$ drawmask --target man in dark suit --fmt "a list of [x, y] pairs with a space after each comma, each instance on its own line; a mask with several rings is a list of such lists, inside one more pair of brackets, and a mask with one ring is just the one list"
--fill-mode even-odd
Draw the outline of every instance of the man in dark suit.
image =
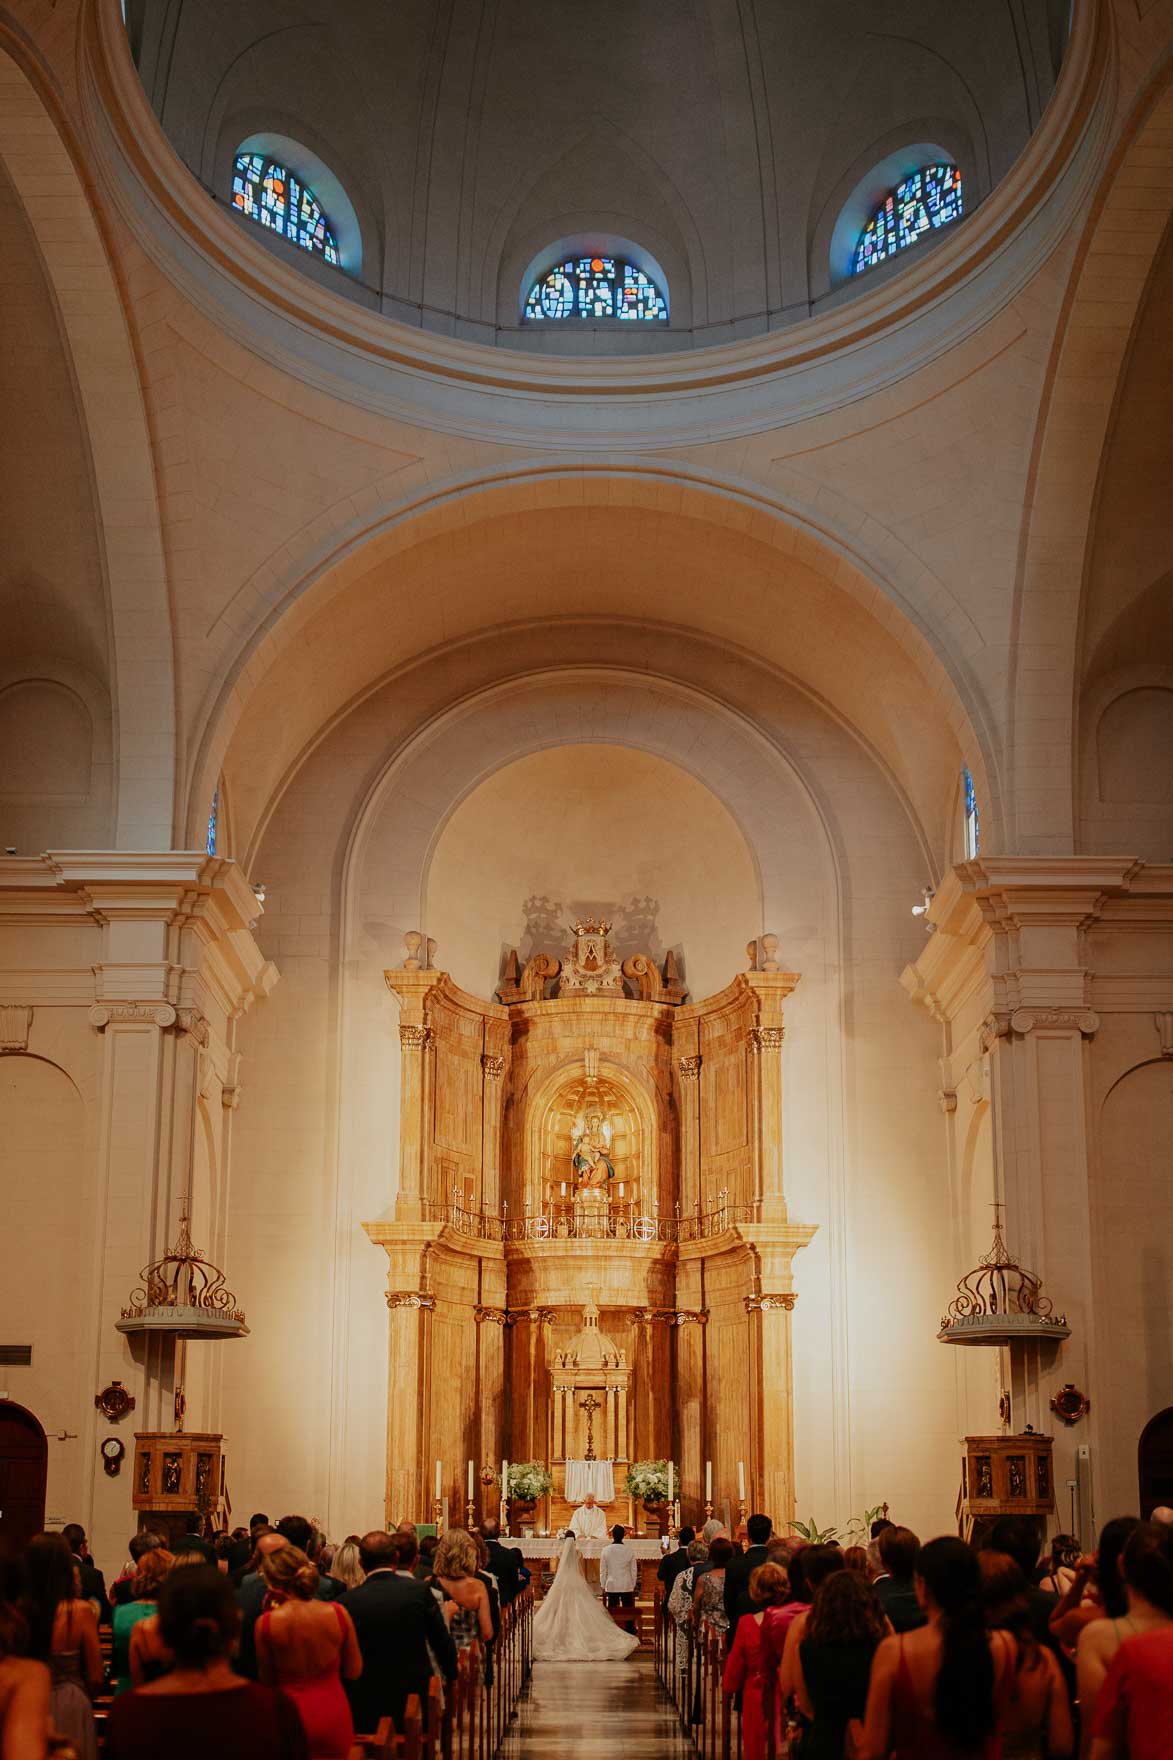
[[521, 1556], [517, 1549], [501, 1543], [499, 1521], [494, 1517], [485, 1517], [480, 1524], [480, 1530], [489, 1554], [489, 1569], [497, 1580], [500, 1602], [502, 1606], [508, 1605], [520, 1591], [519, 1567]]
[[681, 1572], [689, 1567], [688, 1547], [695, 1538], [695, 1529], [690, 1526], [682, 1526], [677, 1533], [677, 1549], [665, 1554], [658, 1565], [657, 1578], [664, 1587], [665, 1596], [669, 1595], [677, 1577]]
[[85, 1529], [78, 1523], [69, 1523], [62, 1530], [62, 1534], [78, 1567], [79, 1572], [81, 1596], [95, 1605], [99, 1624], [109, 1624], [113, 1617], [105, 1586], [104, 1574], [94, 1563], [89, 1551]]
[[913, 1580], [915, 1565], [920, 1546], [919, 1538], [909, 1528], [893, 1525], [881, 1531], [876, 1542], [881, 1568], [880, 1572], [873, 1580], [873, 1586], [882, 1608], [898, 1634], [926, 1625], [926, 1616], [919, 1603]]
[[431, 1673], [430, 1649], [442, 1674], [450, 1681], [457, 1674], [457, 1652], [438, 1600], [431, 1589], [398, 1572], [400, 1552], [397, 1537], [377, 1529], [361, 1537], [360, 1555], [366, 1581], [348, 1592], [345, 1605], [353, 1621], [363, 1659], [363, 1675], [346, 1684], [356, 1731], [373, 1732], [381, 1718], [389, 1715], [400, 1729], [407, 1698], [416, 1693], [425, 1707]]
[[734, 1556], [725, 1568], [724, 1606], [732, 1631], [738, 1597], [748, 1590], [749, 1580], [754, 1569], [768, 1561], [768, 1546], [772, 1533], [772, 1521], [767, 1515], [757, 1513], [749, 1515], [746, 1525], [749, 1545], [744, 1554]]

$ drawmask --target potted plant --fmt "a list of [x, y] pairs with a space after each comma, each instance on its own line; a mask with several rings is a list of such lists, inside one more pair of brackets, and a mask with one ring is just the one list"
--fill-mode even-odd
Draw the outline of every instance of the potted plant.
[[624, 1488], [630, 1496], [642, 1502], [647, 1516], [662, 1523], [664, 1506], [668, 1491], [668, 1463], [664, 1460], [646, 1460], [630, 1463]]
[[508, 1470], [508, 1498], [511, 1518], [515, 1516], [520, 1520], [532, 1518], [534, 1507], [537, 1501], [548, 1494], [553, 1485], [553, 1476], [542, 1461], [532, 1460], [527, 1462], [510, 1463]]

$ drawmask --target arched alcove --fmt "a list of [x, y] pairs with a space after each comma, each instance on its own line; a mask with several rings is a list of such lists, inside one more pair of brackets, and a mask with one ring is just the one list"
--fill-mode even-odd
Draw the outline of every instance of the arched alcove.
[[[693, 996], [702, 997], [720, 990], [742, 961], [746, 939], [762, 929], [761, 885], [754, 858], [730, 809], [689, 770], [638, 747], [568, 741], [513, 760], [479, 783], [454, 809], [431, 849], [424, 885], [425, 922], [443, 949], [445, 967], [462, 987], [481, 995], [491, 994], [499, 975], [502, 950], [517, 947], [523, 960], [539, 949], [537, 941], [556, 933], [562, 946], [575, 915], [608, 915], [618, 958], [645, 951], [662, 963], [669, 946], [677, 952]], [[567, 680], [566, 709], [569, 714], [577, 694]]]
[[[1173, 1378], [1173, 1191], [1168, 1175], [1169, 1142], [1173, 1139], [1173, 1060], [1161, 1059], [1135, 1067], [1116, 1082], [1105, 1098], [1097, 1124], [1093, 1187], [1094, 1225], [1091, 1247], [1096, 1296], [1111, 1319], [1113, 1347], [1130, 1366], [1129, 1375], [1106, 1377], [1100, 1387], [1100, 1433], [1138, 1437], [1151, 1414], [1166, 1401]], [[1116, 1456], [1113, 1468], [1105, 1467], [1096, 1493], [1104, 1508], [1131, 1508], [1136, 1485], [1126, 1456]]]

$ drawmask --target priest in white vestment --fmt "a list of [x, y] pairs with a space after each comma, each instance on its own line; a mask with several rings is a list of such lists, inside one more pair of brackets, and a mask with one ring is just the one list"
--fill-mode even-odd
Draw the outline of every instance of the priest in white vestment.
[[588, 1493], [583, 1503], [576, 1510], [569, 1523], [569, 1531], [579, 1538], [605, 1540], [608, 1536], [608, 1527], [604, 1510], [597, 1503], [593, 1493]]

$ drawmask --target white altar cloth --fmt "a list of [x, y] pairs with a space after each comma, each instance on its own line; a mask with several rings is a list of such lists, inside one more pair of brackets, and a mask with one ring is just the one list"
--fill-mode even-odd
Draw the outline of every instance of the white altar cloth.
[[607, 1505], [614, 1501], [615, 1495], [613, 1464], [611, 1460], [577, 1460], [567, 1459], [565, 1463], [565, 1498], [568, 1503], [580, 1504], [589, 1493], [593, 1493], [598, 1503]]
[[[560, 1555], [563, 1543], [562, 1536], [553, 1535], [522, 1538], [502, 1536], [501, 1544], [519, 1549], [524, 1558], [538, 1560], [555, 1558]], [[659, 1559], [662, 1555], [660, 1540], [652, 1538], [639, 1538], [628, 1541], [638, 1559]], [[596, 1541], [580, 1539], [577, 1543], [577, 1551], [582, 1559], [598, 1559], [608, 1541]]]

